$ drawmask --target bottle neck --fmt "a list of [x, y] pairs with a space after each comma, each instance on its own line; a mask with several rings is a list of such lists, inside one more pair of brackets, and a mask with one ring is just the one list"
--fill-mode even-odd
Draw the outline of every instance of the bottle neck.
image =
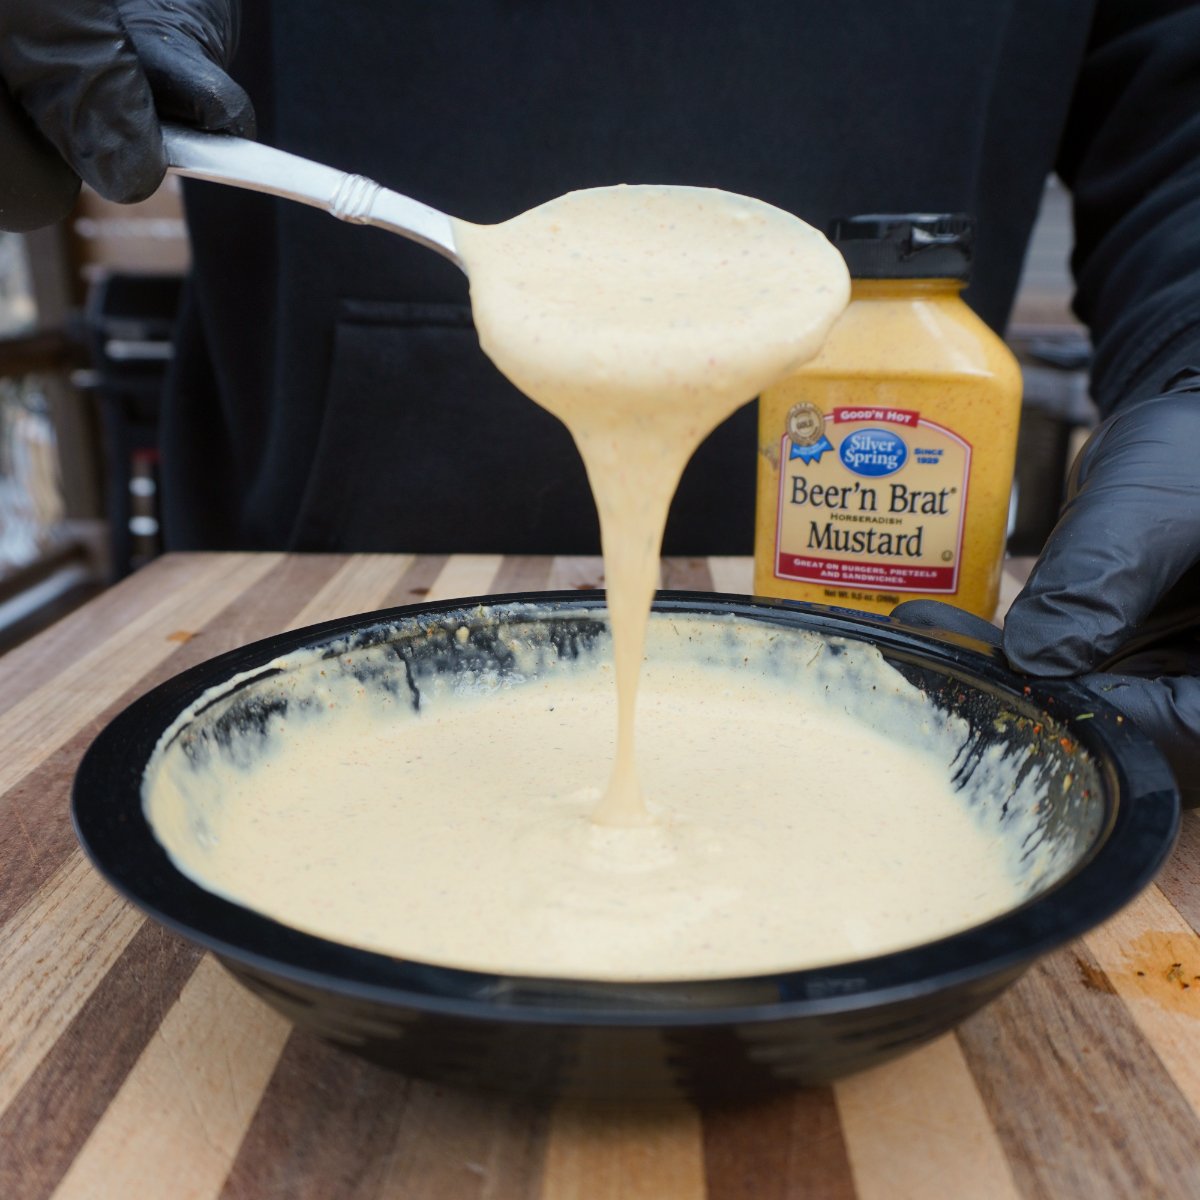
[[933, 298], [956, 298], [965, 286], [964, 280], [948, 278], [854, 278], [851, 282], [851, 300]]

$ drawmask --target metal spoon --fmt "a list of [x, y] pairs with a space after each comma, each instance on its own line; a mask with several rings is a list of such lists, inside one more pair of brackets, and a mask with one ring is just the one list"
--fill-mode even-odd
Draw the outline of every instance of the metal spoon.
[[439, 253], [466, 270], [455, 246], [452, 220], [447, 214], [391, 190], [363, 176], [352, 174], [252, 141], [221, 134], [204, 133], [184, 126], [164, 124], [161, 130], [170, 173], [282, 197], [322, 209], [341, 220], [355, 224], [371, 225], [400, 234]]

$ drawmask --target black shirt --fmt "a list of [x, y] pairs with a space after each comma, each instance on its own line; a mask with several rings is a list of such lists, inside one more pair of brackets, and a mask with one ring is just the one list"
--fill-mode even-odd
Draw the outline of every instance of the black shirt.
[[[1200, 6], [1163, 0], [880, 0], [645, 3], [641, 0], [438, 0], [437, 4], [375, 0], [339, 5], [309, 0], [248, 4], [236, 74], [256, 101], [263, 141], [365, 175], [468, 220], [498, 221], [570, 189], [627, 181], [711, 185], [760, 197], [823, 227], [833, 215], [870, 211], [969, 211], [979, 222], [975, 276], [967, 298], [993, 327], [1004, 328], [1046, 175], [1057, 169], [1076, 198], [1078, 308], [1096, 343], [1094, 392], [1103, 409], [1155, 390], [1200, 345]], [[441, 258], [388, 233], [344, 225], [304, 207], [199, 183], [186, 191], [196, 262], [163, 429], [166, 529], [171, 547], [592, 553], [598, 528], [579, 458], [563, 427], [504, 381], [476, 345], [462, 273]], [[756, 428], [751, 405], [712, 434], [689, 468], [672, 509], [667, 553], [748, 553], [752, 539]]]

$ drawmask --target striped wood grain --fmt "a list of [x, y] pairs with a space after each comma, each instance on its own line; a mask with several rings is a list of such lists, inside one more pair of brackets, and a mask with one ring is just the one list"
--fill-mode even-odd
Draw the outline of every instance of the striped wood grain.
[[[1107, 925], [1039, 964], [1006, 994], [947, 1038], [857, 1078], [750, 1106], [699, 1111], [685, 1104], [619, 1113], [467, 1095], [391, 1075], [295, 1031], [235, 984], [216, 963], [137, 915], [97, 880], [75, 848], [67, 819], [67, 794], [77, 759], [103, 723], [138, 694], [194, 663], [255, 638], [358, 611], [491, 592], [603, 586], [599, 559], [474, 556], [361, 556], [195, 555], [163, 559], [0, 662], [0, 960], [0, 1197], [39, 1197], [405, 1197], [556, 1200], [578, 1197], [907, 1197], [1200, 1196], [1200, 951], [1194, 925], [1200, 918], [1200, 827], [1189, 815], [1180, 848], [1158, 886]], [[664, 563], [663, 586], [749, 592], [748, 560], [692, 559]]]
[[899, 1059], [839, 1082], [834, 1090], [857, 1193], [861, 1200], [919, 1200], [936, 1195], [954, 1196], [957, 1200], [1014, 1200], [1017, 1196], [1010, 1169], [984, 1103], [954, 1035], [947, 1035]]

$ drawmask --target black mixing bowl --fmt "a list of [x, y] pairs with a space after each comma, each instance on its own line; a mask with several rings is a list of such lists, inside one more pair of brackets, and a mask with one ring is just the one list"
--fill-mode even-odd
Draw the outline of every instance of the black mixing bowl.
[[[297, 931], [202, 889], [176, 869], [154, 836], [140, 802], [143, 772], [164, 731], [214, 686], [233, 700], [199, 704], [189, 724], [210, 723], [214, 738], [254, 727], [289, 704], [277, 658], [311, 650], [332, 668], [367, 671], [371, 648], [383, 648], [393, 675], [381, 684], [401, 690], [461, 670], [513, 674], [512, 636], [552, 649], [556, 658], [605, 651], [608, 634], [601, 594], [554, 593], [413, 606], [337, 621], [267, 639], [213, 659], [163, 684], [122, 712], [91, 745], [74, 780], [73, 812], [78, 838], [99, 871], [121, 894], [172, 930], [215, 953], [239, 980], [296, 1024], [359, 1054], [418, 1076], [491, 1089], [615, 1098], [736, 1097], [788, 1085], [820, 1083], [879, 1062], [937, 1036], [995, 997], [1036, 958], [1106, 919], [1148, 884], [1172, 848], [1180, 811], [1172, 777], [1155, 747], [1112, 709], [1073, 681], [1030, 681], [1012, 674], [988, 647], [837, 609], [697, 593], [659, 594], [655, 620], [695, 616], [868, 643], [941, 708], [964, 719], [968, 731], [955, 764], [955, 779], [1000, 827], [1009, 818], [1007, 790], [1034, 778], [1039, 790], [1034, 841], [1055, 847], [1066, 864], [1059, 878], [1009, 913], [938, 941], [866, 960], [755, 978], [644, 984], [520, 978], [443, 968], [363, 951]], [[1017, 764], [1001, 788], [992, 782], [997, 761]]]

